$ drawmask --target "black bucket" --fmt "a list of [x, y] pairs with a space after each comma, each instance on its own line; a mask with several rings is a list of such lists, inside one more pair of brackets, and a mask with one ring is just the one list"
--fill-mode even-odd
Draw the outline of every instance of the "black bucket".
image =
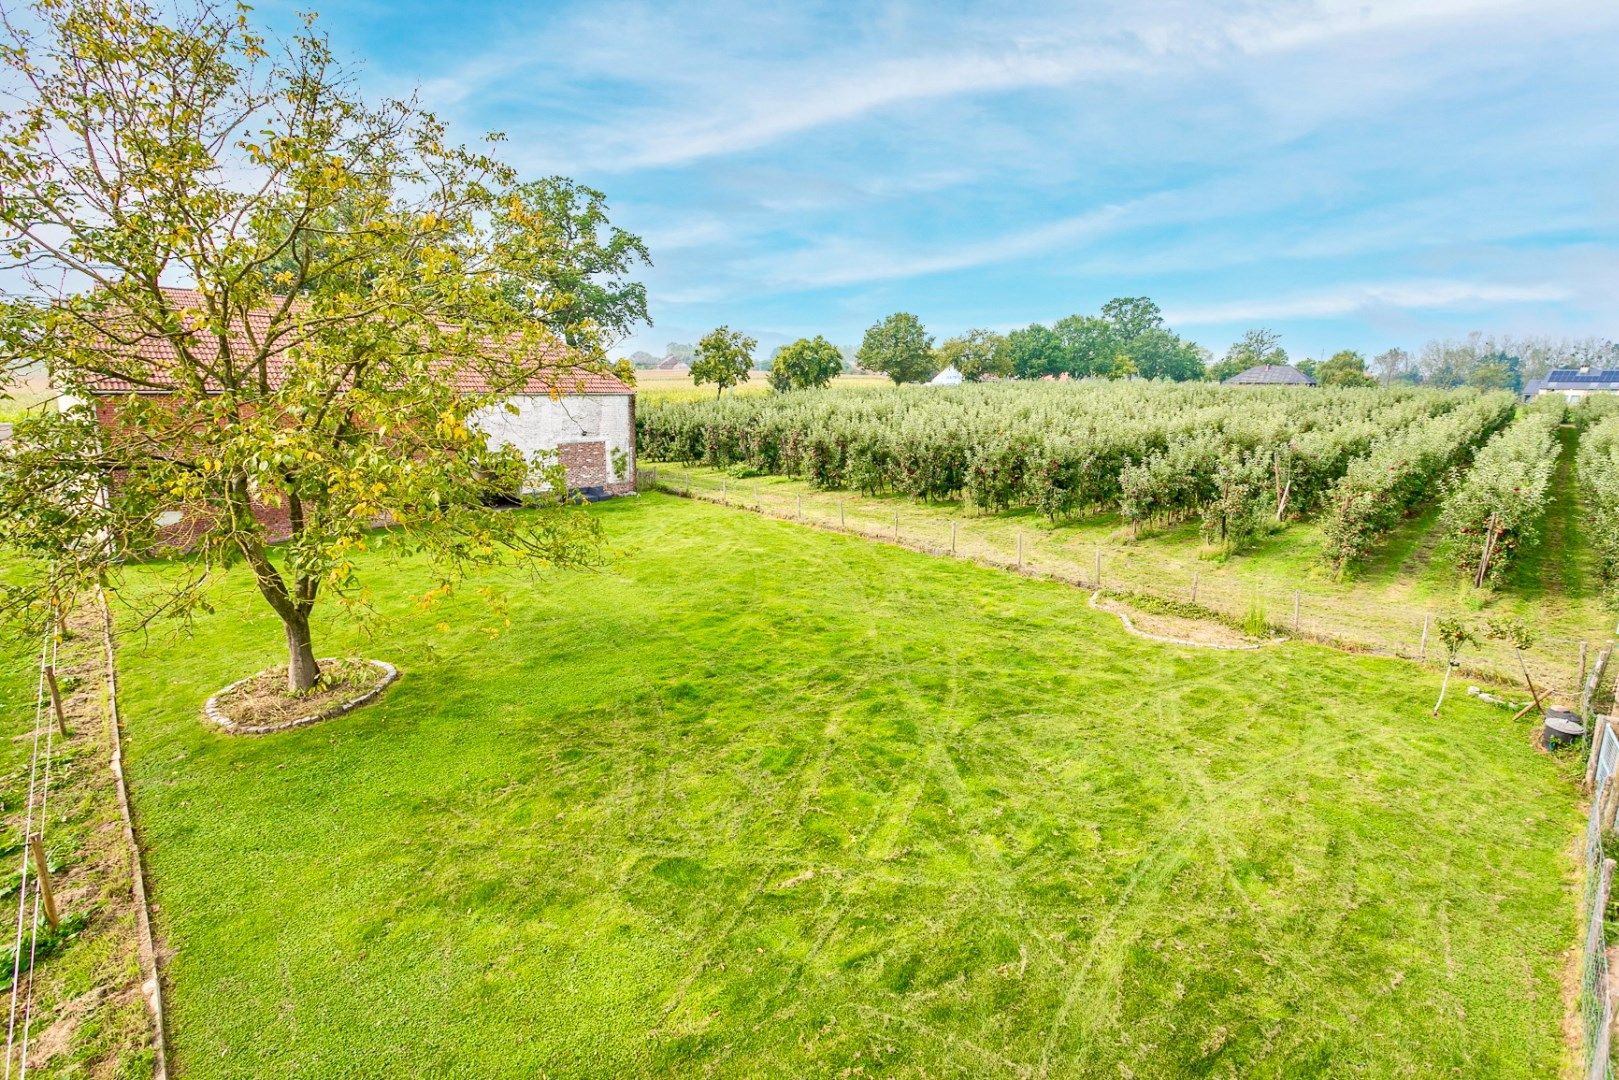
[[1566, 708], [1555, 707], [1547, 710], [1543, 730], [1543, 741], [1546, 746], [1553, 749], [1579, 742], [1584, 737], [1585, 729], [1579, 715]]

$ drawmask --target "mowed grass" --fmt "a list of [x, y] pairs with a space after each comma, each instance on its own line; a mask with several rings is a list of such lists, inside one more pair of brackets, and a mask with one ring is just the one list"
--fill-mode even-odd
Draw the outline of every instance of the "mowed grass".
[[128, 762], [168, 960], [173, 1051], [183, 1077], [1014, 1076], [1549, 1076], [1563, 1065], [1561, 957], [1576, 937], [1572, 843], [1582, 826], [1568, 764], [1532, 750], [1527, 726], [1459, 694], [1431, 721], [1436, 678], [1412, 665], [1295, 644], [1244, 654], [1161, 646], [1131, 636], [1071, 588], [656, 494], [597, 507], [623, 556], [608, 574], [493, 578], [513, 621], [503, 632], [473, 588], [428, 612], [409, 601], [431, 583], [418, 566], [376, 568], [376, 636], [322, 622], [321, 654], [362, 653], [398, 662], [405, 676], [377, 705], [322, 725], [260, 739], [215, 735], [197, 715], [209, 691], [278, 660], [277, 626], [241, 577], [228, 580], [191, 638], [132, 636], [121, 645]]

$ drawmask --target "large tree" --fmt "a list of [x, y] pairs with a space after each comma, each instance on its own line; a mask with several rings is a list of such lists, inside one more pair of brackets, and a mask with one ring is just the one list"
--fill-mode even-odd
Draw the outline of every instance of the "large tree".
[[712, 383], [716, 385], [716, 398], [726, 390], [748, 380], [753, 364], [753, 353], [758, 341], [742, 332], [721, 326], [707, 333], [696, 345], [690, 373], [695, 384]]
[[1368, 387], [1377, 385], [1376, 379], [1367, 374], [1365, 359], [1360, 353], [1352, 350], [1342, 350], [1319, 364], [1313, 374], [1322, 386]]
[[801, 338], [779, 349], [773, 358], [768, 378], [769, 386], [778, 391], [824, 387], [843, 370], [841, 350], [818, 334], [815, 338]]
[[912, 314], [901, 312], [890, 316], [866, 330], [858, 355], [858, 362], [863, 369], [888, 375], [896, 384], [927, 381], [939, 370], [932, 348], [933, 338], [927, 334], [920, 320]]
[[1007, 341], [1003, 335], [984, 329], [971, 329], [960, 335], [945, 340], [936, 348], [936, 362], [940, 369], [953, 365], [967, 381], [979, 381], [990, 376], [1006, 376], [1012, 374], [1012, 362], [1005, 346]]
[[[646, 254], [639, 240], [607, 225], [601, 194], [560, 179], [525, 184], [490, 152], [449, 144], [442, 123], [410, 101], [364, 102], [309, 19], [291, 39], [272, 43], [251, 29], [244, 8], [207, 2], [175, 12], [136, 0], [40, 2], [26, 25], [7, 20], [0, 57], [15, 92], [0, 119], [0, 217], [9, 269], [28, 283], [0, 309], [0, 346], [10, 367], [41, 365], [64, 393], [88, 401], [115, 392], [116, 424], [104, 425], [86, 408], [29, 420], [0, 457], [0, 537], [54, 565], [48, 590], [60, 593], [110, 573], [120, 558], [151, 546], [167, 513], [185, 509], [195, 527], [187, 566], [165, 603], [181, 612], [201, 600], [204, 582], [242, 563], [285, 628], [290, 690], [308, 690], [319, 677], [309, 617], [321, 599], [363, 603], [354, 558], [363, 549], [426, 553], [440, 574], [438, 596], [471, 566], [515, 559], [528, 566], [592, 564], [603, 550], [598, 522], [568, 502], [559, 468], [487, 445], [476, 420], [522, 386], [564, 393], [583, 370], [609, 370], [605, 348], [646, 314], [644, 290], [626, 276]], [[495, 512], [492, 495], [522, 489], [550, 491], [534, 514]], [[274, 548], [257, 507], [278, 507], [292, 535]]]

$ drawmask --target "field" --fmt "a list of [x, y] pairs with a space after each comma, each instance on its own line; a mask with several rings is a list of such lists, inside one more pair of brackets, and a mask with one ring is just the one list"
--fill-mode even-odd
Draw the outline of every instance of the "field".
[[659, 494], [598, 506], [622, 556], [610, 572], [545, 579], [497, 576], [513, 625], [500, 633], [473, 589], [424, 612], [410, 598], [432, 584], [422, 567], [370, 568], [380, 620], [370, 637], [323, 623], [323, 655], [361, 653], [398, 662], [405, 676], [376, 706], [310, 728], [259, 739], [215, 735], [198, 718], [200, 700], [223, 683], [278, 660], [279, 631], [242, 576], [227, 579], [192, 637], [128, 635], [121, 643], [129, 768], [169, 961], [171, 1034], [184, 1076], [1548, 1076], [1565, 1064], [1559, 974], [1575, 932], [1572, 842], [1582, 828], [1568, 762], [1535, 751], [1528, 726], [1461, 694], [1430, 720], [1437, 676], [1412, 664], [1294, 642], [1245, 653], [1165, 647], [1128, 635], [1072, 588]]
[[[1440, 660], [1437, 619], [1460, 618], [1478, 638], [1462, 650], [1463, 666], [1483, 677], [1521, 682], [1519, 658], [1509, 645], [1488, 635], [1490, 621], [1511, 615], [1535, 627], [1526, 660], [1538, 683], [1566, 699], [1577, 697], [1583, 661], [1611, 637], [1618, 527], [1603, 495], [1608, 456], [1587, 456], [1594, 485], [1580, 481], [1579, 447], [1605, 448], [1600, 403], [1564, 414], [1560, 399], [1516, 410], [1505, 395], [1444, 395], [1426, 391], [1284, 391], [1252, 396], [1235, 387], [1093, 384], [913, 390], [866, 400], [860, 395], [652, 407], [642, 413], [644, 473], [663, 488], [1050, 576], [1093, 585], [1157, 603], [1198, 604], [1208, 616], [1394, 655]], [[1472, 587], [1486, 533], [1493, 530], [1484, 588]]]
[[[696, 386], [688, 373], [639, 368], [636, 372], [636, 387], [638, 400], [642, 402], [688, 402], [710, 400], [717, 395], [712, 385]], [[892, 382], [886, 376], [857, 375], [841, 375], [834, 379], [829, 388], [840, 389], [892, 387]], [[767, 372], [752, 371], [749, 380], [727, 393], [736, 396], [768, 394]]]

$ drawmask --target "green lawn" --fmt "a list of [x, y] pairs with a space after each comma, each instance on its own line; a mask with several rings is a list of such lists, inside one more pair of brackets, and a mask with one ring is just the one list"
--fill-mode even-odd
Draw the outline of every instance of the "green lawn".
[[[926, 503], [904, 496], [816, 490], [805, 480], [662, 463], [643, 463], [643, 477], [655, 476], [663, 489], [762, 509], [765, 513], [892, 538], [896, 512], [905, 544], [945, 552], [954, 540], [958, 555], [994, 564], [1014, 564], [1020, 543], [1025, 567], [1067, 580], [1093, 581], [1096, 552], [1101, 550], [1105, 586], [1173, 600], [1191, 599], [1239, 621], [1257, 607], [1277, 628], [1291, 630], [1295, 594], [1299, 596], [1300, 631], [1317, 638], [1414, 658], [1420, 654], [1424, 621], [1449, 614], [1469, 622], [1481, 639], [1462, 654], [1466, 666], [1522, 689], [1518, 656], [1508, 647], [1481, 634], [1488, 618], [1505, 613], [1527, 619], [1540, 633], [1526, 656], [1538, 685], [1564, 704], [1577, 705], [1580, 685], [1579, 641], [1587, 641], [1590, 655], [1612, 642], [1615, 615], [1580, 525], [1580, 499], [1572, 468], [1575, 432], [1563, 431], [1565, 453], [1537, 545], [1528, 549], [1499, 589], [1476, 591], [1456, 571], [1452, 553], [1444, 549], [1437, 501], [1395, 529], [1369, 560], [1344, 580], [1335, 580], [1325, 564], [1323, 527], [1315, 520], [1296, 521], [1261, 535], [1235, 555], [1204, 544], [1196, 521], [1134, 533], [1116, 512], [1051, 521], [1031, 508], [987, 515], [958, 500]], [[1439, 660], [1438, 645], [1432, 643], [1427, 657]]]
[[494, 637], [475, 589], [428, 613], [408, 601], [429, 580], [414, 568], [377, 570], [379, 622], [371, 639], [323, 625], [324, 654], [356, 651], [397, 662], [405, 676], [376, 706], [322, 725], [261, 739], [215, 735], [197, 716], [207, 692], [278, 659], [276, 625], [241, 577], [226, 582], [192, 639], [162, 636], [122, 642], [128, 760], [169, 960], [172, 1042], [182, 1077], [1015, 1076], [1552, 1076], [1562, 1064], [1560, 956], [1575, 940], [1572, 844], [1582, 826], [1568, 764], [1533, 751], [1526, 726], [1458, 694], [1440, 724], [1428, 719], [1437, 678], [1413, 665], [1295, 644], [1247, 654], [1164, 647], [1129, 636], [1074, 589], [670, 497], [648, 496], [598, 508], [624, 556], [610, 574], [501, 579], [513, 626]]

